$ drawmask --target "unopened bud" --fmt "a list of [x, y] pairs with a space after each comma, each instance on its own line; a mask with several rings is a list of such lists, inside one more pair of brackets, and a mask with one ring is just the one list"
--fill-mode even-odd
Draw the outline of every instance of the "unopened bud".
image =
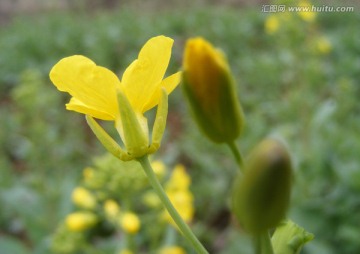
[[233, 211], [239, 221], [247, 231], [256, 234], [276, 226], [285, 216], [289, 203], [290, 198], [292, 173], [290, 156], [283, 144], [278, 141], [272, 139], [268, 139], [261, 142], [250, 155], [249, 159], [246, 165], [244, 174], [235, 181], [233, 196]]
[[242, 110], [235, 91], [235, 82], [225, 57], [223, 53], [215, 48], [208, 42], [201, 38], [188, 39], [185, 50], [183, 68], [183, 86], [196, 120], [198, 124], [205, 134], [213, 141], [219, 143], [232, 141], [238, 137], [242, 131], [244, 124], [244, 118]]

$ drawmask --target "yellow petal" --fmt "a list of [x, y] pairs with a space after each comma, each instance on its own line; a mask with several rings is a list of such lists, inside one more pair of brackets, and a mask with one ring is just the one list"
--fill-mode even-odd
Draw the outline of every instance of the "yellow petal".
[[161, 95], [161, 89], [164, 88], [167, 94], [170, 94], [176, 87], [180, 82], [181, 78], [181, 72], [178, 72], [166, 78], [158, 85], [158, 89], [156, 91], [147, 103], [145, 104], [142, 112], [145, 112], [150, 109], [157, 105], [159, 103]]
[[80, 101], [74, 98], [71, 98], [70, 102], [67, 104], [66, 105], [66, 109], [69, 110], [75, 111], [81, 113], [92, 116], [92, 117], [103, 120], [114, 120], [114, 117], [106, 112], [95, 109], [90, 107], [86, 105]]
[[157, 36], [148, 40], [141, 50], [138, 57], [125, 71], [122, 78], [122, 83], [125, 90], [125, 93], [129, 100], [132, 106], [136, 112], [144, 112], [144, 107], [156, 91], [164, 75], [169, 63], [173, 41], [172, 39], [164, 36]]
[[[106, 68], [98, 66], [92, 61], [84, 56], [76, 55], [70, 57], [64, 58], [57, 63], [52, 69], [50, 73], [50, 78], [59, 91], [67, 92], [77, 100], [69, 103], [68, 108], [82, 113], [88, 113], [93, 116], [96, 118], [99, 112], [104, 112], [104, 115], [100, 113], [100, 119], [113, 120], [118, 117], [119, 113], [118, 112], [117, 93], [116, 88], [121, 85], [119, 80], [115, 74]], [[98, 112], [93, 115], [88, 112]], [[84, 109], [88, 107], [88, 111]]]

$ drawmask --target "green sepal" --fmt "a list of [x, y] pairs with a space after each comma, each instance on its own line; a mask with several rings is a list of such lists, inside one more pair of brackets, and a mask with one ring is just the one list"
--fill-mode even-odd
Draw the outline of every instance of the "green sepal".
[[118, 97], [120, 116], [123, 133], [123, 141], [127, 150], [128, 154], [134, 158], [140, 157], [148, 153], [149, 139], [148, 134], [142, 127], [137, 116], [125, 95], [121, 92], [119, 92]]
[[149, 153], [154, 153], [160, 146], [161, 141], [165, 130], [168, 110], [168, 97], [167, 93], [165, 89], [161, 89], [161, 95], [159, 103], [157, 109], [157, 111], [153, 127], [152, 134], [152, 143], [149, 149]]
[[277, 227], [273, 235], [271, 240], [274, 250], [276, 254], [299, 254], [303, 246], [310, 241], [314, 239], [314, 235], [308, 232], [303, 228], [299, 226], [290, 220], [287, 220]]
[[86, 120], [91, 129], [95, 135], [105, 148], [112, 154], [116, 157], [124, 161], [128, 161], [133, 159], [133, 157], [132, 157], [124, 151], [122, 149], [116, 142], [91, 116], [87, 115], [86, 116]]

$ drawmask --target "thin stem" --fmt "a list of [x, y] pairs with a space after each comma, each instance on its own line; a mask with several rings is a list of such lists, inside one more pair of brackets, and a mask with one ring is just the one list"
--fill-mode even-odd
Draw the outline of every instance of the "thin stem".
[[161, 185], [158, 180], [152, 168], [147, 156], [142, 157], [137, 159], [141, 164], [148, 178], [150, 183], [169, 213], [172, 218], [178, 227], [185, 237], [191, 244], [197, 252], [199, 254], [208, 254], [207, 250], [203, 246], [193, 233], [187, 224], [183, 220], [170, 201]]
[[254, 243], [255, 253], [258, 254], [274, 254], [274, 253], [271, 242], [269, 233], [268, 232], [262, 233], [254, 237]]
[[238, 165], [241, 171], [242, 170], [244, 169], [244, 164], [243, 159], [241, 153], [236, 144], [235, 141], [234, 141], [227, 143], [227, 144], [231, 150], [231, 151], [233, 154], [235, 158], [236, 162]]

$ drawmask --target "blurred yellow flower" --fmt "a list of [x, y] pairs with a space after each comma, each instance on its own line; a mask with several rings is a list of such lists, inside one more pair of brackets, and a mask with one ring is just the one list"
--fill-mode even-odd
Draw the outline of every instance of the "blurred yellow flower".
[[265, 32], [268, 34], [273, 34], [279, 30], [280, 25], [279, 16], [274, 14], [270, 15], [269, 15], [265, 21]]
[[118, 254], [133, 254], [133, 252], [127, 249], [124, 249], [120, 251], [119, 250]]
[[127, 213], [122, 214], [119, 221], [120, 223], [120, 225], [124, 231], [130, 234], [135, 234], [139, 231], [141, 224], [139, 217], [135, 214], [130, 212], [125, 212]]
[[161, 201], [158, 196], [153, 190], [148, 190], [143, 196], [143, 200], [146, 205], [150, 207], [155, 208], [160, 207], [162, 205]]
[[178, 246], [169, 246], [161, 248], [160, 253], [158, 254], [186, 254], [185, 250], [182, 248]]
[[70, 231], [77, 232], [81, 232], [86, 230], [94, 226], [97, 222], [97, 218], [95, 214], [88, 212], [76, 212], [68, 215], [65, 220], [65, 223], [67, 227]]
[[[182, 165], [179, 164], [175, 166], [170, 178], [166, 184], [165, 189], [166, 193], [173, 205], [185, 222], [189, 223], [192, 219], [194, 214], [193, 200], [194, 200], [193, 194], [189, 191], [191, 180], [190, 176], [186, 172], [186, 168]], [[164, 216], [165, 220], [175, 225], [170, 215], [165, 211]]]
[[309, 22], [313, 22], [314, 21], [316, 17], [316, 13], [312, 11], [312, 6], [310, 2], [306, 0], [300, 0], [298, 4], [299, 6], [305, 8], [303, 9], [307, 9], [305, 12], [305, 10], [298, 12], [298, 15], [305, 21]]
[[[108, 150], [125, 160], [130, 160], [155, 151], [159, 146], [165, 124], [167, 109], [167, 95], [180, 83], [181, 73], [178, 72], [164, 79], [163, 78], [169, 63], [173, 39], [163, 36], [157, 36], [148, 40], [140, 51], [138, 58], [130, 64], [123, 74], [121, 82], [113, 72], [103, 67], [96, 65], [92, 60], [80, 55], [76, 55], [64, 58], [53, 67], [50, 73], [50, 78], [58, 90], [69, 93], [72, 97], [66, 108], [89, 116], [88, 123], [99, 139]], [[120, 147], [114, 149], [114, 144], [104, 132], [91, 117], [106, 120], [114, 121], [119, 134], [128, 152], [123, 152]], [[149, 133], [147, 121], [143, 113], [161, 103], [159, 120], [155, 122], [153, 130], [153, 146], [149, 145]]]
[[164, 163], [160, 160], [156, 160], [151, 162], [151, 165], [153, 169], [155, 174], [156, 174], [159, 179], [163, 178], [166, 172], [166, 167]]
[[108, 216], [110, 218], [115, 218], [120, 212], [120, 207], [116, 201], [109, 199], [104, 202], [104, 211], [107, 217]]
[[94, 173], [94, 169], [93, 169], [90, 167], [86, 167], [83, 171], [83, 176], [85, 181], [91, 179], [93, 177]]
[[[180, 215], [183, 220], [188, 223], [192, 220], [194, 214], [193, 199], [194, 201], [193, 195], [190, 191], [186, 190], [181, 190], [183, 191], [178, 191], [174, 192], [172, 191], [167, 193], [168, 196], [173, 205]], [[174, 221], [168, 213], [169, 212], [165, 212], [165, 219], [169, 222], [175, 225]]]
[[332, 49], [332, 46], [329, 40], [325, 37], [319, 37], [316, 41], [316, 50], [320, 53], [325, 55], [330, 53]]
[[189, 188], [191, 181], [191, 180], [190, 176], [186, 173], [186, 170], [184, 166], [180, 164], [179, 164], [174, 167], [173, 171], [169, 180], [166, 184], [166, 191], [169, 192], [171, 191], [186, 190]]
[[72, 200], [74, 204], [82, 208], [89, 209], [93, 209], [96, 207], [97, 203], [95, 198], [91, 192], [86, 189], [82, 187], [77, 187], [73, 190], [72, 195]]

